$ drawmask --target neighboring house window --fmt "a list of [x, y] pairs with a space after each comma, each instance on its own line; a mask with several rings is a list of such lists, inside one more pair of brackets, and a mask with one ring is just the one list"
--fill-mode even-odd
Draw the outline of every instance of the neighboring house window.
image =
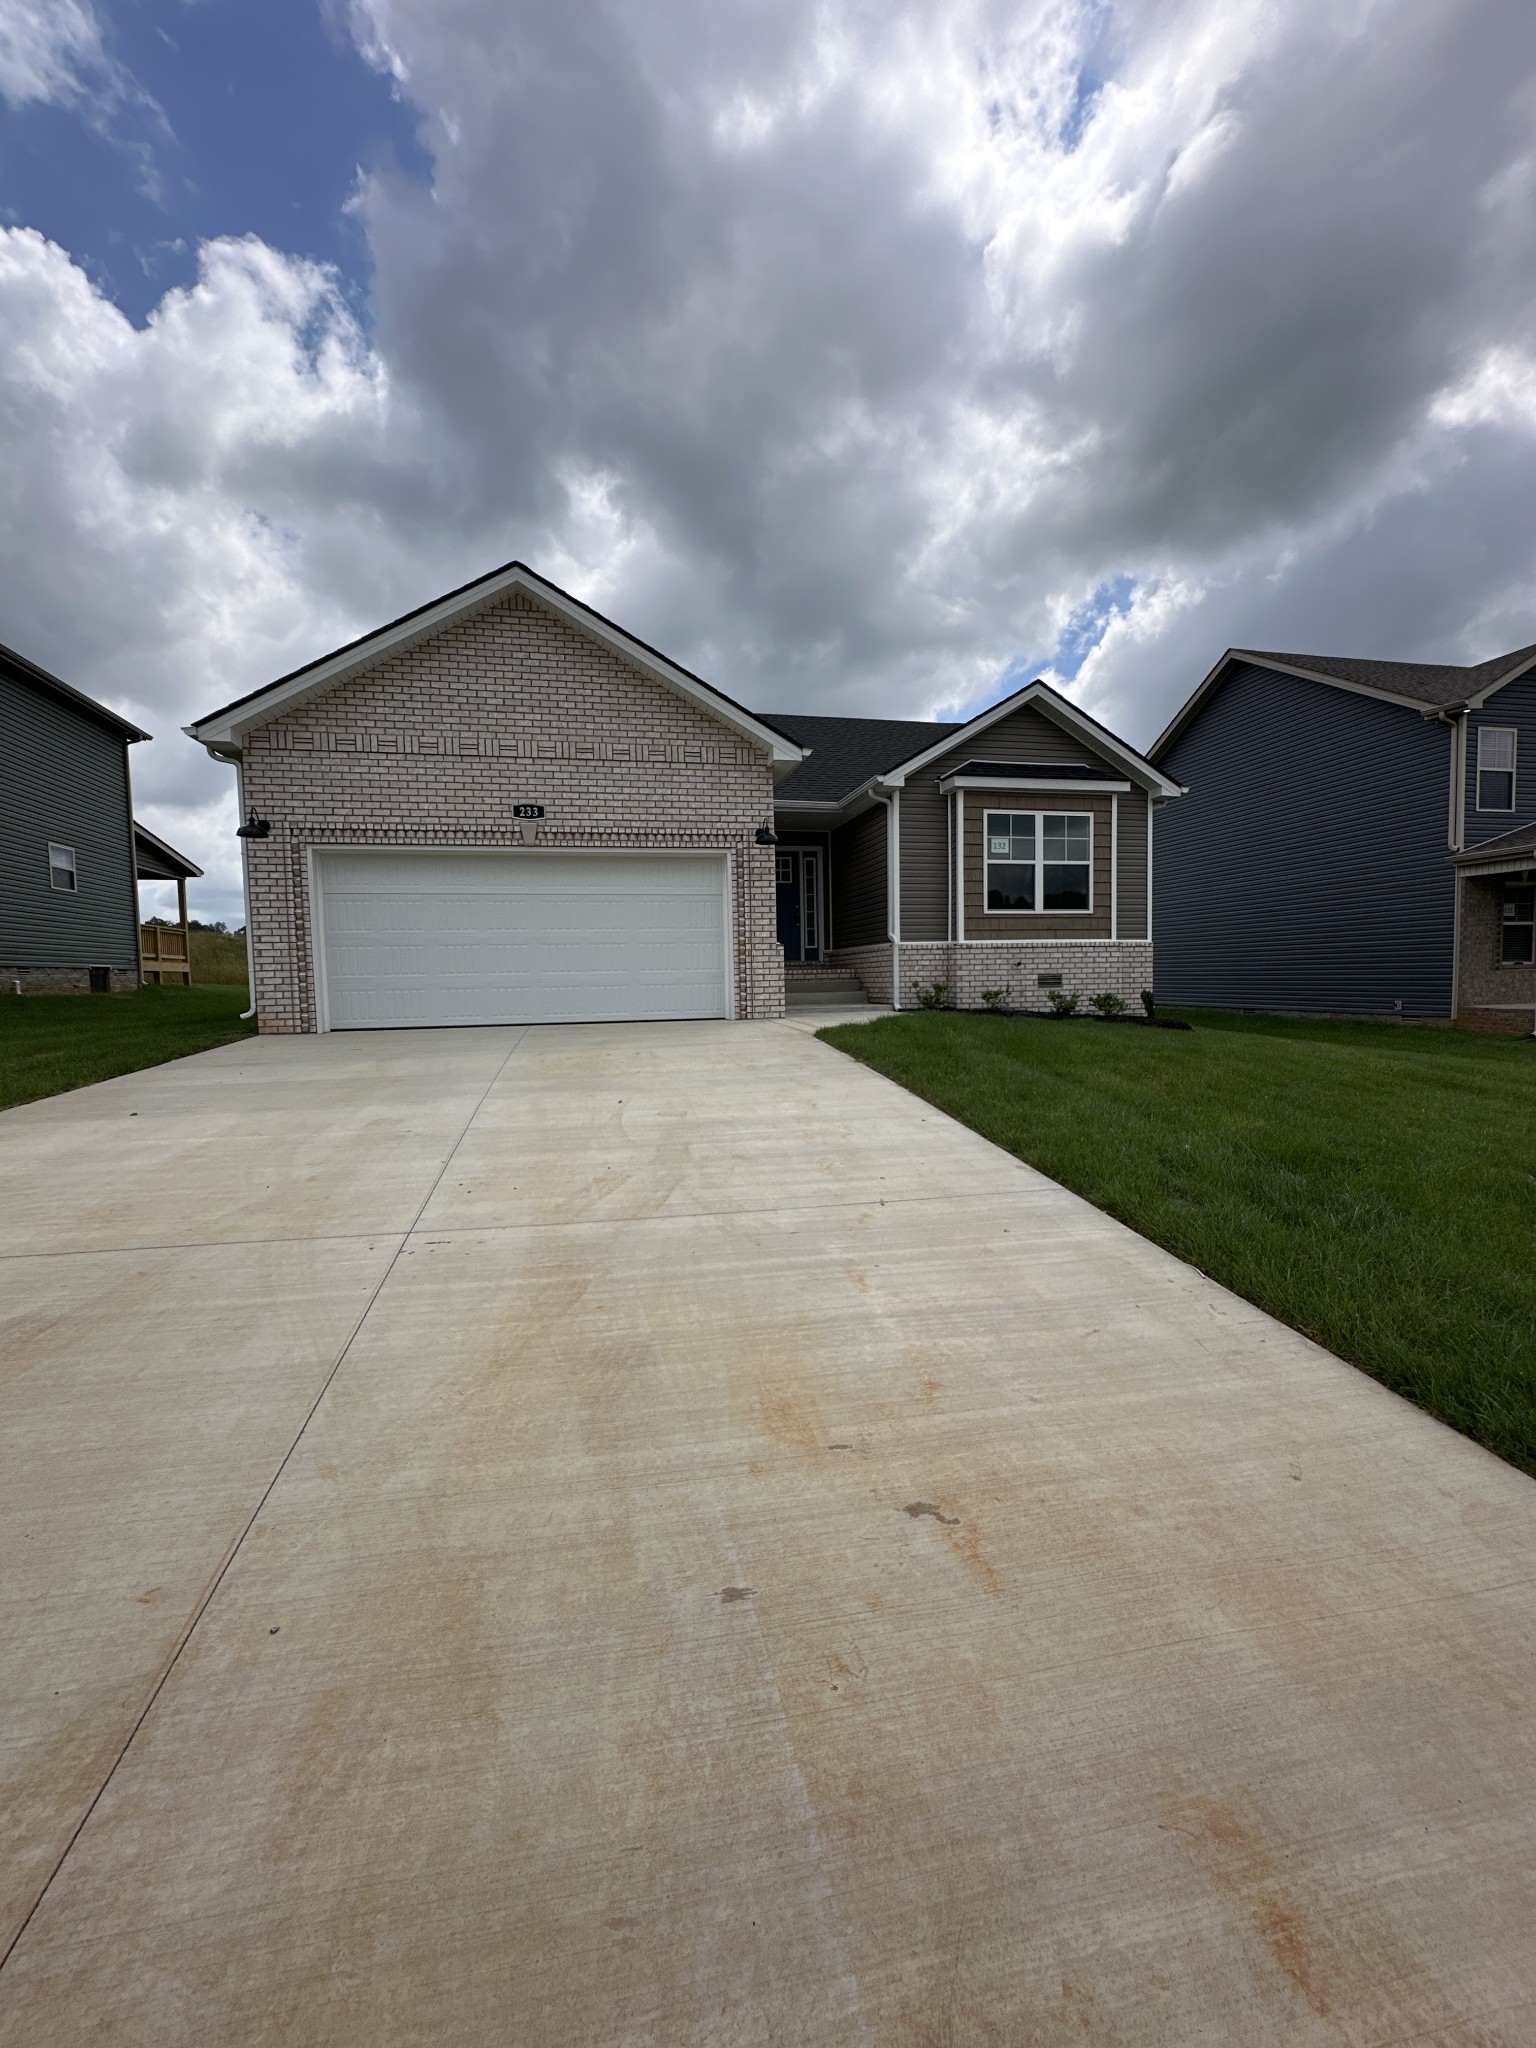
[[1536, 929], [1536, 885], [1528, 884], [1521, 885], [1509, 884], [1504, 889], [1501, 926], [1501, 961], [1506, 964], [1524, 964], [1533, 962], [1533, 933]]
[[1089, 814], [987, 812], [986, 819], [985, 905], [988, 912], [1049, 911], [1087, 911], [1091, 909], [1092, 818]]
[[50, 842], [48, 849], [50, 880], [53, 889], [73, 892], [77, 891], [77, 874], [75, 850], [71, 847]]
[[1477, 809], [1487, 811], [1514, 811], [1517, 729], [1484, 727], [1478, 733], [1477, 780]]

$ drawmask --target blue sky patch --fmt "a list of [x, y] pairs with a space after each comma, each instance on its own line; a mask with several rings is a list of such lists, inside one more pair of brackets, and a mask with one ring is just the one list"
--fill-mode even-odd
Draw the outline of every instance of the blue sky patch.
[[193, 281], [199, 242], [219, 236], [255, 234], [283, 252], [330, 262], [357, 288], [366, 282], [369, 264], [365, 238], [344, 210], [360, 169], [393, 169], [426, 182], [431, 171], [409, 110], [394, 98], [389, 82], [329, 33], [313, 0], [120, 0], [111, 17], [112, 55], [137, 88], [71, 108], [38, 104], [7, 113], [0, 135], [0, 219], [34, 227], [69, 251], [120, 309], [140, 325], [168, 288]]

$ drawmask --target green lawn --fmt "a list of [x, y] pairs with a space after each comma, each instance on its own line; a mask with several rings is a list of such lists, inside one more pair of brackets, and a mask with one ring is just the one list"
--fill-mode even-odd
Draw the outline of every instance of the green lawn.
[[1536, 1469], [1536, 1043], [1419, 1027], [1195, 1013], [1189, 1034], [920, 1011], [819, 1035], [923, 1097], [1525, 1470]]
[[238, 1017], [248, 1000], [244, 985], [146, 987], [128, 996], [0, 996], [0, 1109], [55, 1094], [245, 1037], [255, 1028]]

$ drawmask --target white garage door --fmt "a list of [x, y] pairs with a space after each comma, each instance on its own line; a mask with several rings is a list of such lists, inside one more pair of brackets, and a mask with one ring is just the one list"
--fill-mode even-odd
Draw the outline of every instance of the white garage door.
[[510, 854], [331, 852], [316, 856], [327, 1019], [335, 1029], [720, 1017], [729, 1015], [724, 856], [605, 853], [573, 855], [532, 851]]

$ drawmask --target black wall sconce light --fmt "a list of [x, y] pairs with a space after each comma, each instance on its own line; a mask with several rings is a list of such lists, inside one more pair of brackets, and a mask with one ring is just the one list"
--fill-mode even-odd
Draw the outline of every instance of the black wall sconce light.
[[270, 835], [270, 823], [267, 819], [259, 817], [253, 807], [249, 813], [245, 823], [237, 828], [237, 836], [243, 839], [264, 839]]
[[756, 844], [767, 846], [777, 845], [777, 836], [771, 824], [764, 824], [757, 829], [756, 836]]

